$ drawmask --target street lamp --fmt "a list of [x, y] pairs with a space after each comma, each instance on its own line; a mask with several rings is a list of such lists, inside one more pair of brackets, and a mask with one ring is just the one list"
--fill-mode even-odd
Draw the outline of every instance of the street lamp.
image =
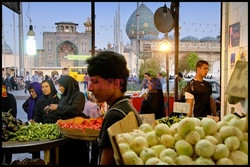
[[[26, 45], [26, 52], [28, 56], [29, 54], [29, 57], [30, 55], [29, 60], [31, 60], [31, 55], [32, 56], [36, 55], [36, 45], [35, 34], [33, 30], [33, 26], [31, 24], [31, 20], [30, 16], [27, 15], [28, 18], [30, 22], [29, 30], [27, 34]], [[30, 2], [28, 5], [28, 12], [30, 8]], [[29, 62], [30, 66], [30, 72], [31, 70], [31, 62]]]
[[27, 34], [26, 47], [26, 51], [29, 56], [33, 56], [36, 55], [36, 45], [35, 34], [33, 30], [33, 26], [31, 24], [29, 27], [29, 30]]
[[168, 103], [167, 114], [166, 114], [168, 117], [169, 113], [169, 106], [170, 108], [169, 101], [169, 58], [168, 53], [170, 50], [172, 46], [170, 42], [167, 39], [167, 33], [164, 35], [166, 35], [166, 39], [161, 42], [160, 43], [160, 51], [162, 51], [166, 53], [166, 80], [167, 96], [167, 105]]

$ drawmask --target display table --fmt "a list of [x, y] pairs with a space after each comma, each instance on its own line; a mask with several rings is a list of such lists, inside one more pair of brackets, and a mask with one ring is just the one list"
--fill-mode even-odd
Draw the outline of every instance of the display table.
[[[45, 164], [50, 164], [50, 151], [51, 149], [55, 149], [55, 162], [57, 166], [59, 163], [59, 146], [60, 146], [66, 143], [69, 139], [67, 138], [59, 138], [61, 139], [50, 140], [38, 141], [20, 142], [16, 141], [12, 141], [2, 142], [2, 152], [5, 156], [4, 157], [6, 160], [6, 155], [10, 155], [14, 153], [24, 153], [28, 152], [30, 153], [40, 151], [44, 151], [44, 158]], [[5, 160], [4, 161], [5, 163]]]

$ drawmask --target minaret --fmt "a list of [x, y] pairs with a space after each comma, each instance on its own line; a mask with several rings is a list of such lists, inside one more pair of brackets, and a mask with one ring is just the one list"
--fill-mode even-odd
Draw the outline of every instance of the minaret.
[[90, 33], [91, 33], [92, 29], [92, 25], [89, 17], [88, 17], [86, 22], [84, 23], [83, 23], [85, 27], [85, 32]]
[[117, 53], [121, 53], [121, 36], [120, 21], [120, 4], [118, 1], [118, 10], [115, 15], [114, 22], [114, 51], [119, 52]]
[[117, 42], [118, 46], [118, 53], [121, 53], [120, 46], [120, 41], [121, 43], [120, 36], [120, 31], [121, 33], [120, 26], [120, 4], [118, 1], [118, 18], [116, 19], [118, 19], [117, 23], [118, 21], [117, 30], [118, 35], [117, 37], [117, 41], [118, 43]]

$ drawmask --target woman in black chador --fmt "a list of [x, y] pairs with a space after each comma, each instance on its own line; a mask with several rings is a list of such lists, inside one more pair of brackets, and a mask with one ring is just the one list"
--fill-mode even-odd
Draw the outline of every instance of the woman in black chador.
[[154, 77], [150, 81], [149, 91], [146, 98], [142, 101], [142, 105], [141, 107], [140, 114], [150, 114], [154, 113], [155, 115], [155, 119], [159, 119], [163, 117], [165, 117], [164, 108], [164, 98], [163, 94], [162, 87], [161, 83], [159, 79]]

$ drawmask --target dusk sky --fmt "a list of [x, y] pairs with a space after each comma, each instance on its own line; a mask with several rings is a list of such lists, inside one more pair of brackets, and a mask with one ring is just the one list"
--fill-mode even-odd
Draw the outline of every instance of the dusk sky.
[[[26, 39], [29, 25], [30, 23], [29, 16], [35, 33], [35, 38], [37, 42], [37, 49], [43, 49], [43, 32], [56, 32], [56, 27], [55, 23], [64, 21], [65, 22], [72, 22], [78, 24], [77, 31], [80, 32], [84, 32], [85, 28], [83, 24], [87, 19], [91, 17], [91, 3], [89, 2], [23, 2], [23, 27], [24, 40]], [[221, 2], [180, 2], [179, 17], [179, 25], [181, 26], [180, 33], [180, 39], [188, 35], [194, 36], [200, 39], [207, 36], [217, 37], [220, 34]], [[108, 43], [114, 44], [114, 19], [115, 15], [118, 10], [118, 2], [95, 2], [96, 24], [96, 38], [95, 40], [97, 48], [101, 49], [106, 48]], [[2, 34], [5, 41], [10, 45], [14, 52], [18, 53], [19, 38], [18, 23], [18, 14], [15, 13], [13, 18], [13, 12], [2, 4], [2, 17], [3, 29]], [[120, 2], [120, 19], [123, 45], [130, 42], [125, 31], [126, 24], [131, 14], [136, 10], [137, 2]], [[164, 6], [165, 2], [143, 2], [154, 13], [160, 7]], [[163, 38], [163, 33], [159, 33], [159, 38]], [[170, 2], [165, 3], [169, 9], [170, 7]], [[13, 26], [15, 23], [15, 39], [14, 36], [14, 30]], [[168, 35], [173, 35], [173, 29]], [[15, 41], [16, 49], [14, 49], [14, 38]], [[30, 6], [29, 11], [28, 6]]]

